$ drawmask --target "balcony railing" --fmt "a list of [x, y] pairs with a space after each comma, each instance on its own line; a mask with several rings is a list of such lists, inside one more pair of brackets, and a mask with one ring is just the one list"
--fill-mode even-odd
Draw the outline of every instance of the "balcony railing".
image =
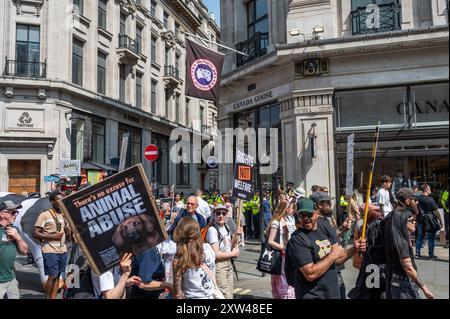
[[6, 59], [5, 67], [3, 75], [8, 76], [15, 76], [19, 77], [38, 78], [46, 78], [46, 62], [34, 62], [22, 61], [8, 60]]
[[140, 52], [140, 46], [137, 42], [126, 35], [119, 35], [119, 48], [126, 48], [132, 51], [137, 54], [141, 53]]
[[258, 32], [248, 40], [237, 44], [236, 47], [237, 50], [247, 54], [249, 56], [240, 55], [242, 54], [237, 54], [237, 66], [239, 67], [253, 60], [266, 54], [269, 40], [269, 33], [264, 33]]
[[178, 69], [173, 66], [169, 66], [167, 64], [164, 68], [164, 73], [165, 77], [170, 77], [174, 78], [178, 80], [180, 79], [179, 74], [179, 69]]
[[375, 33], [392, 31], [401, 29], [401, 5], [393, 1], [392, 3], [376, 5], [371, 5], [373, 8], [365, 7], [361, 7], [351, 12], [352, 24], [352, 35]]

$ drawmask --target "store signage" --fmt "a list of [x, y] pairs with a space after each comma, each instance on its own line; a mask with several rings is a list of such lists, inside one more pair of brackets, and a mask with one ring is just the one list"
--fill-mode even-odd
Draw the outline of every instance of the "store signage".
[[6, 124], [5, 131], [44, 131], [44, 110], [38, 109], [32, 109], [17, 107], [7, 107], [6, 112]]
[[255, 105], [263, 103], [270, 100], [274, 98], [274, 95], [272, 90], [247, 98], [243, 100], [238, 101], [233, 104], [233, 109], [238, 110], [242, 108], [246, 108], [251, 107]]
[[60, 181], [60, 178], [57, 176], [44, 176], [44, 181], [45, 183], [49, 183], [56, 182], [56, 183]]
[[[418, 102], [415, 103], [416, 114], [420, 114], [443, 113], [449, 113], [449, 105], [448, 101], [444, 99], [443, 101], [438, 101], [438, 100]], [[397, 107], [397, 113], [401, 115], [409, 114], [409, 109], [405, 103], [400, 103]]]

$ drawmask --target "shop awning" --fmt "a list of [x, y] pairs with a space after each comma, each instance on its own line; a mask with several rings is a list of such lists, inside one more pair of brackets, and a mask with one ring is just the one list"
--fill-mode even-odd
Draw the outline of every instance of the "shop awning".
[[83, 169], [90, 170], [94, 170], [111, 171], [116, 172], [119, 170], [115, 167], [110, 165], [98, 163], [90, 162], [84, 162], [81, 164], [81, 168]]

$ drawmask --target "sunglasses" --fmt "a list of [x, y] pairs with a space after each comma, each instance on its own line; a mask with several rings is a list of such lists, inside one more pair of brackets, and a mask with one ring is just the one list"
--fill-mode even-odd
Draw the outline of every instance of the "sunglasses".
[[217, 211], [216, 216], [222, 216], [220, 215], [224, 216], [227, 216], [228, 212], [218, 212]]
[[310, 219], [314, 216], [314, 212], [310, 213], [312, 212], [300, 212], [299, 214], [300, 218], [308, 217], [306, 218]]
[[18, 213], [18, 211], [16, 210], [5, 210], [5, 211], [13, 216], [16, 216]]
[[186, 202], [186, 206], [190, 205], [195, 206], [196, 204], [197, 203], [192, 203], [188, 202], [187, 204]]

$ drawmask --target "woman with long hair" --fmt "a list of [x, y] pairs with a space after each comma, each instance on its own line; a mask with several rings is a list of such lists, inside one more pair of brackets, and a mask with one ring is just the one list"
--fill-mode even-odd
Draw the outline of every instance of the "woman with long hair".
[[214, 284], [215, 278], [215, 254], [210, 245], [202, 242], [199, 225], [197, 221], [191, 217], [184, 217], [178, 224], [173, 233], [173, 239], [177, 246], [177, 251], [173, 263], [174, 295], [174, 299], [213, 299]]
[[417, 267], [414, 260], [414, 254], [410, 234], [415, 231], [416, 217], [409, 208], [410, 202], [402, 207], [403, 203], [399, 201], [399, 208], [395, 211], [387, 218], [385, 226], [385, 245], [387, 261], [387, 276], [388, 280], [387, 289], [387, 299], [420, 299], [419, 290], [420, 288], [428, 299], [433, 299], [434, 297], [430, 290], [419, 279], [417, 273]]
[[295, 292], [294, 288], [288, 285], [284, 269], [285, 259], [285, 250], [289, 237], [289, 232], [285, 218], [287, 215], [288, 209], [288, 202], [284, 200], [279, 203], [268, 225], [266, 232], [268, 239], [268, 244], [274, 249], [281, 251], [282, 259], [282, 270], [281, 275], [271, 275], [272, 295], [274, 299], [295, 299]]

